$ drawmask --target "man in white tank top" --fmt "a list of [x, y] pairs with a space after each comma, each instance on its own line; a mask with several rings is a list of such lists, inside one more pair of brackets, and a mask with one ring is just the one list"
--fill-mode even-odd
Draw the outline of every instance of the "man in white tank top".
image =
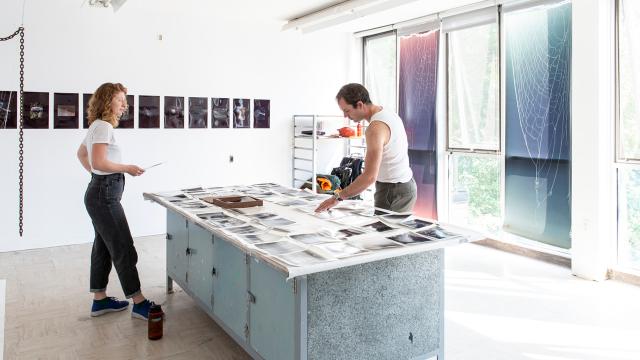
[[368, 121], [369, 125], [365, 133], [366, 146], [365, 165], [364, 171], [347, 187], [333, 197], [321, 203], [316, 212], [327, 210], [336, 205], [344, 199], [348, 199], [361, 193], [376, 182], [376, 191], [374, 195], [374, 201], [376, 207], [396, 212], [412, 212], [417, 198], [417, 189], [409, 163], [407, 138], [403, 123], [399, 116], [395, 113], [371, 102], [368, 91], [363, 85], [352, 83], [342, 87], [335, 97], [344, 116], [356, 122]]

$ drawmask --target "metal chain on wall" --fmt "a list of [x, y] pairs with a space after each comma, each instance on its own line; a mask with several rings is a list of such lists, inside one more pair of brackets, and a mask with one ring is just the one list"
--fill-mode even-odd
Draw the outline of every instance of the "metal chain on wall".
[[24, 136], [24, 118], [23, 114], [24, 110], [24, 27], [19, 27], [11, 36], [0, 38], [0, 41], [7, 41], [12, 39], [19, 34], [20, 36], [20, 82], [19, 86], [20, 98], [18, 115], [19, 113], [19, 233], [22, 238], [23, 232], [23, 206], [24, 202], [23, 175], [24, 148], [24, 144], [23, 140]]

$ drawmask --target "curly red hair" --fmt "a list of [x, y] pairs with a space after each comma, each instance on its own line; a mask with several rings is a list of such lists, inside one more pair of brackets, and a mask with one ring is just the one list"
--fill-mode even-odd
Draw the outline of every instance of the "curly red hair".
[[118, 126], [119, 118], [111, 109], [111, 104], [115, 95], [119, 92], [124, 92], [125, 96], [127, 93], [127, 88], [119, 83], [104, 83], [98, 87], [98, 88], [90, 98], [88, 106], [88, 124], [90, 124], [97, 119], [109, 122], [114, 128]]

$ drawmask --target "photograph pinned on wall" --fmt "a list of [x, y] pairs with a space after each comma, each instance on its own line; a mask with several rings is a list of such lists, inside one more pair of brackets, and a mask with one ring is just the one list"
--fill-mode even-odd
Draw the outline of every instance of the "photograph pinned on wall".
[[254, 99], [254, 123], [253, 128], [270, 128], [270, 100], [258, 99]]
[[392, 248], [401, 247], [405, 245], [386, 238], [380, 237], [375, 237], [373, 238], [356, 238], [347, 240], [347, 243], [366, 250], [374, 251], [387, 249]]
[[78, 94], [64, 93], [54, 93], [54, 129], [78, 129], [79, 123], [79, 115], [78, 106], [79, 98]]
[[164, 96], [164, 129], [183, 129], [185, 124], [184, 121], [184, 97], [168, 96]]
[[389, 237], [387, 239], [398, 242], [404, 244], [416, 244], [428, 242], [433, 241], [430, 238], [409, 232], [410, 233], [405, 233]]
[[84, 93], [82, 97], [83, 99], [83, 129], [87, 129], [89, 128], [88, 119], [89, 111], [88, 113], [89, 106], [89, 102], [92, 95], [93, 94]]
[[189, 128], [207, 128], [208, 109], [206, 97], [189, 97]]
[[340, 241], [340, 240], [324, 234], [318, 233], [305, 233], [301, 234], [291, 235], [289, 237], [295, 240], [308, 245], [315, 244]]
[[239, 235], [238, 237], [243, 241], [253, 244], [265, 243], [269, 243], [281, 241], [285, 238], [281, 235], [265, 232], [257, 234]]
[[256, 244], [256, 247], [260, 250], [265, 252], [271, 255], [278, 255], [301, 251], [305, 249], [299, 245], [294, 243], [290, 241], [284, 240], [285, 241], [274, 242], [270, 243]]
[[398, 223], [401, 225], [412, 229], [422, 229], [422, 228], [435, 226], [434, 222], [432, 222], [425, 220], [417, 218], [409, 218]]
[[135, 104], [134, 95], [126, 95], [127, 103], [127, 111], [123, 113], [119, 120], [118, 128], [124, 128], [129, 129], [134, 128], [134, 106]]
[[139, 102], [139, 123], [138, 128], [153, 128], [155, 129], [160, 128], [160, 96], [152, 96], [140, 95], [138, 100]]
[[19, 100], [17, 97], [17, 92], [13, 91], [0, 91], [0, 129], [17, 129], [17, 104]]
[[312, 265], [321, 263], [329, 261], [321, 256], [310, 251], [303, 251], [286, 254], [279, 255], [276, 257], [288, 265], [295, 266], [299, 266]]
[[232, 107], [233, 114], [233, 128], [250, 128], [250, 99], [233, 99], [233, 109]]
[[212, 105], [212, 121], [211, 128], [230, 128], [230, 118], [229, 111], [230, 113], [229, 102], [229, 98], [211, 98]]
[[24, 92], [24, 105], [23, 112], [24, 128], [29, 129], [49, 129], [49, 93], [43, 92]]

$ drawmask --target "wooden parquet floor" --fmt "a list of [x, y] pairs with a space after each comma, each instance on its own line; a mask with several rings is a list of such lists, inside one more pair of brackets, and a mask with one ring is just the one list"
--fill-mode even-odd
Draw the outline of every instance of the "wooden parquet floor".
[[[143, 293], [150, 299], [163, 304], [166, 315], [164, 326], [164, 337], [158, 341], [147, 340], [147, 323], [130, 317], [130, 309], [93, 318], [89, 315], [92, 296], [88, 291], [89, 264], [91, 244], [85, 244], [16, 252], [0, 253], [0, 279], [6, 279], [6, 294], [4, 350], [4, 359], [187, 359], [247, 359], [251, 358], [233, 340], [175, 284], [175, 294], [165, 295], [165, 246], [163, 237], [156, 236], [135, 239], [139, 257], [138, 269], [141, 280]], [[108, 290], [109, 296], [124, 298], [115, 270], [112, 269]]]

